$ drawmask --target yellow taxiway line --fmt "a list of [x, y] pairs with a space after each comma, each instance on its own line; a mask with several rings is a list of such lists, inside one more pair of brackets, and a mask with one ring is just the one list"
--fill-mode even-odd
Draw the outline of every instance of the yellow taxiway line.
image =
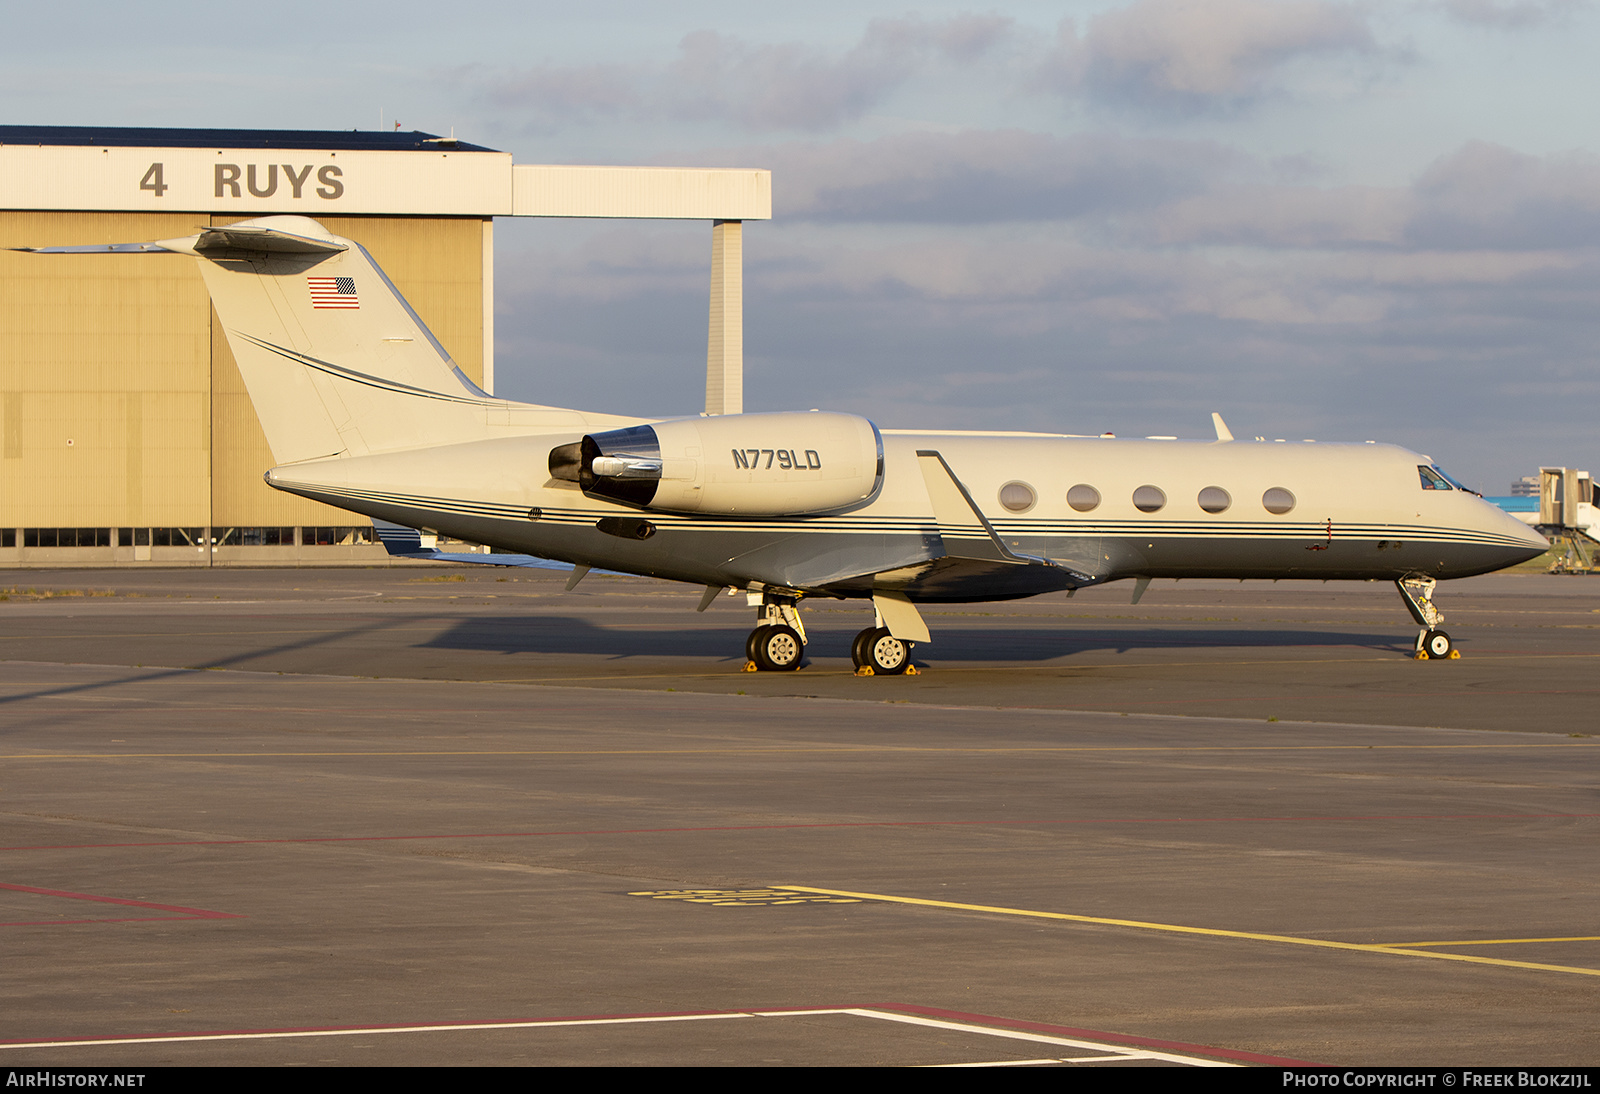
[[828, 889], [785, 884], [770, 886], [775, 889], [953, 910], [1120, 927], [1169, 933], [1219, 937], [1329, 949], [1414, 957], [1600, 977], [1600, 969], [1528, 962], [1411, 948], [1401, 945], [1368, 944], [1201, 927], [934, 900], [921, 898]]
[[1403, 948], [1474, 946], [1503, 945], [1556, 942], [1589, 942], [1600, 941], [1600, 936], [1573, 936], [1569, 937], [1549, 937], [1471, 940], [1431, 941], [1384, 944], [1388, 947]]

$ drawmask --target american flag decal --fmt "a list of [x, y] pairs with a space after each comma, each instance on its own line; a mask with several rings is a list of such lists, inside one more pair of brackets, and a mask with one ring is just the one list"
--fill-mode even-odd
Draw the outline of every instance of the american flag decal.
[[353, 277], [308, 277], [307, 281], [312, 303], [314, 309], [359, 309], [359, 301]]

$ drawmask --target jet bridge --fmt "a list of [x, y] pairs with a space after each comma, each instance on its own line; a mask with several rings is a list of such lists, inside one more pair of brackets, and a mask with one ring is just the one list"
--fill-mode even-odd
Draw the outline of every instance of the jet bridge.
[[1597, 573], [1597, 554], [1600, 550], [1600, 496], [1590, 472], [1561, 467], [1541, 467], [1537, 529], [1551, 540], [1556, 559], [1550, 571], [1561, 573]]

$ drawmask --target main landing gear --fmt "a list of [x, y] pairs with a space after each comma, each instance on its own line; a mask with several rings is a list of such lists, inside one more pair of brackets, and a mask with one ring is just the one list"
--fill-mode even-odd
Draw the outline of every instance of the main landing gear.
[[1433, 578], [1417, 576], [1397, 580], [1396, 585], [1412, 616], [1421, 629], [1417, 638], [1414, 656], [1415, 660], [1440, 659], [1460, 659], [1460, 653], [1454, 647], [1449, 635], [1438, 626], [1445, 620], [1443, 614], [1431, 602], [1437, 583]]
[[912, 643], [893, 636], [888, 628], [879, 626], [865, 629], [856, 635], [852, 643], [852, 659], [858, 675], [914, 675], [919, 672], [911, 662]]
[[875, 617], [874, 626], [861, 631], [852, 641], [852, 658], [858, 676], [887, 675], [918, 675], [919, 671], [910, 659], [914, 641], [931, 641], [926, 627], [913, 604], [903, 593], [882, 590], [874, 592], [873, 600]]
[[794, 597], [763, 602], [758, 607], [758, 624], [746, 640], [747, 662], [743, 671], [793, 671], [798, 669], [804, 657], [806, 637], [803, 623], [800, 618]]
[[[753, 592], [748, 595], [756, 605], [758, 622], [747, 638], [745, 672], [770, 671], [793, 671], [799, 668], [805, 656], [806, 634], [797, 606], [798, 597]], [[911, 659], [912, 639], [898, 636], [885, 624], [884, 613], [888, 610], [902, 636], [909, 631], [921, 640], [927, 639], [926, 632], [909, 601], [898, 595], [875, 597], [875, 625], [854, 636], [851, 652], [857, 675], [919, 675]], [[909, 612], [916, 625], [912, 627], [904, 617]]]

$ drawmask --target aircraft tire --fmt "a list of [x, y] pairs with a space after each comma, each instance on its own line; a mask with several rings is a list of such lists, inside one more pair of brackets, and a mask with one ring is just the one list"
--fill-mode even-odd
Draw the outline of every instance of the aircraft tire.
[[762, 671], [794, 671], [799, 667], [804, 655], [804, 645], [797, 631], [786, 625], [773, 625], [757, 629], [759, 636], [754, 642], [755, 655], [752, 659]]
[[858, 633], [852, 641], [851, 654], [854, 667], [858, 670], [869, 664], [869, 656], [866, 648], [868, 641], [876, 635], [878, 629], [870, 627]]
[[759, 666], [761, 662], [757, 655], [757, 651], [759, 639], [763, 632], [769, 628], [772, 624], [762, 624], [753, 629], [747, 639], [745, 650], [747, 661], [754, 662]]
[[863, 644], [867, 663], [872, 668], [874, 675], [897, 675], [905, 673], [911, 662], [911, 644], [895, 637], [885, 628], [879, 628], [871, 632]]
[[1448, 634], [1441, 630], [1430, 630], [1424, 635], [1423, 648], [1429, 659], [1448, 659], [1453, 649], [1453, 644]]

